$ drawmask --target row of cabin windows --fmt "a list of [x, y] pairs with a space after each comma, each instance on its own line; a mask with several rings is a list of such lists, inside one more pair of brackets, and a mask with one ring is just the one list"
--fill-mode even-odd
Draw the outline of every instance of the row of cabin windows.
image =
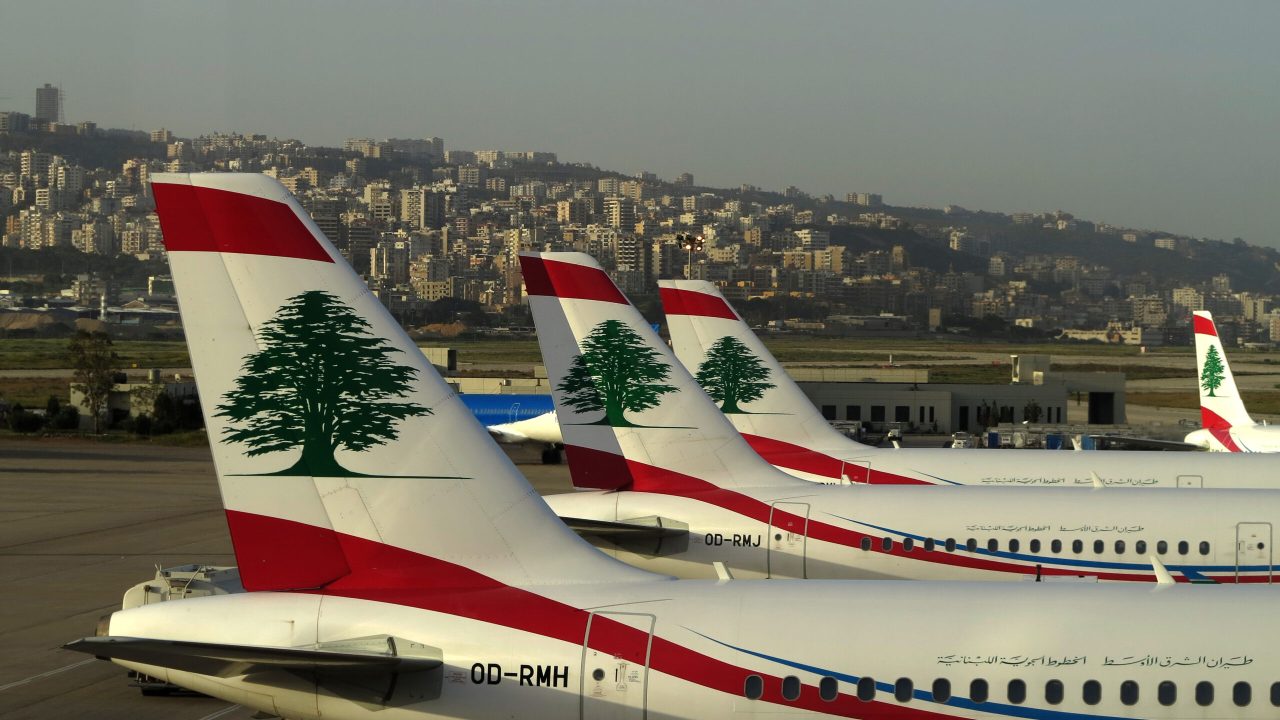
[[[1212, 681], [1201, 681], [1194, 684], [1191, 695], [1198, 706], [1206, 707], [1215, 703], [1215, 687]], [[1162, 706], [1173, 706], [1178, 700], [1178, 685], [1172, 681], [1162, 681], [1155, 686], [1156, 699]], [[1061, 704], [1066, 698], [1066, 686], [1061, 680], [1048, 680], [1044, 687], [1044, 701], [1051, 706]], [[1250, 682], [1240, 681], [1231, 685], [1231, 702], [1240, 707], [1249, 706], [1254, 698]], [[1026, 683], [1018, 678], [1007, 683], [1005, 696], [1009, 704], [1020, 705], [1027, 701], [1028, 691]], [[1081, 684], [1081, 700], [1088, 705], [1098, 705], [1103, 699], [1103, 685], [1094, 679]], [[1119, 684], [1119, 698], [1122, 704], [1129, 706], [1135, 705], [1140, 701], [1141, 689], [1137, 681], [1127, 680]], [[989, 684], [984, 678], [970, 681], [968, 698], [976, 704], [991, 701]], [[933, 702], [946, 703], [952, 698], [951, 682], [943, 677], [933, 681], [930, 689]], [[822, 677], [818, 685], [819, 698], [828, 702], [836, 700], [839, 694], [839, 682], [835, 677]], [[784, 700], [793, 701], [800, 697], [802, 686], [801, 678], [786, 675], [782, 680], [781, 693]], [[900, 678], [894, 683], [893, 696], [900, 703], [910, 702], [914, 696], [914, 682], [909, 678]], [[870, 702], [876, 698], [877, 690], [874, 679], [862, 676], [856, 683], [856, 695], [859, 700]], [[764, 695], [764, 679], [758, 675], [749, 675], [745, 681], [744, 696], [754, 701]], [[1270, 684], [1270, 704], [1280, 708], [1280, 682]]]
[[[926, 538], [922, 543], [924, 551], [936, 551], [939, 545], [948, 552], [954, 552], [959, 547], [970, 552], [976, 551], [980, 545], [976, 539], [968, 538], [961, 547], [953, 537], [942, 541]], [[1137, 540], [1132, 543], [1133, 554], [1147, 556], [1149, 548], [1146, 540]], [[1176, 543], [1175, 547], [1177, 555], [1186, 556], [1192, 553], [1192, 544], [1184, 540]], [[1115, 540], [1111, 547], [1116, 555], [1123, 555], [1129, 547], [1125, 540]], [[1092, 541], [1093, 554], [1104, 554], [1108, 548], [1106, 541], [1098, 539]], [[1085, 549], [1085, 541], [1081, 539], [1071, 540], [1070, 549], [1073, 554], [1082, 554]], [[1062, 540], [1056, 539], [1049, 542], [1049, 551], [1053, 554], [1061, 554], [1065, 547]], [[1163, 540], [1155, 542], [1155, 552], [1159, 555], [1167, 555], [1170, 549], [1169, 542]], [[1195, 548], [1201, 556], [1207, 556], [1212, 552], [1209, 541], [1200, 541]], [[1032, 539], [1027, 544], [1029, 553], [1038, 554], [1042, 551], [1041, 539]], [[1019, 539], [1009, 539], [1006, 547], [1009, 552], [1016, 553], [1021, 551], [1022, 544]], [[999, 552], [1000, 541], [992, 537], [986, 541], [985, 547], [988, 552]], [[915, 539], [907, 537], [901, 541], [904, 552], [912, 552], [917, 544]], [[890, 537], [883, 537], [880, 541], [881, 550], [891, 552], [895, 541]], [[872, 537], [862, 537], [860, 545], [862, 550], [871, 551], [875, 543]]]

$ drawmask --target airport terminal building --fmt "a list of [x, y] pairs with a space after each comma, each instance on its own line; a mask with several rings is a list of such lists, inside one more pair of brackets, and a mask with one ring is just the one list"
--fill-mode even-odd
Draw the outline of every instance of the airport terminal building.
[[861, 423], [868, 431], [879, 432], [896, 425], [905, 431], [947, 435], [959, 431], [975, 432], [992, 425], [1026, 422], [1041, 424], [1067, 424], [1071, 404], [1086, 414], [1088, 425], [1125, 424], [1124, 373], [1058, 372], [1049, 370], [1050, 358], [1044, 355], [1013, 356], [1011, 383], [1001, 385], [994, 384], [928, 383], [928, 371], [888, 368], [789, 368], [790, 375], [828, 421], [840, 423]]

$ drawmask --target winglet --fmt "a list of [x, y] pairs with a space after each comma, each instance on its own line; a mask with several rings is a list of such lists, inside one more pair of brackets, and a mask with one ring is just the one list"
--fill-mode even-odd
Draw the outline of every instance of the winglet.
[[1151, 555], [1149, 559], [1152, 565], [1156, 580], [1157, 585], [1173, 585], [1177, 583], [1164, 564], [1155, 556]]
[[1105, 483], [1096, 472], [1091, 471], [1090, 474], [1093, 488], [1100, 489], [1105, 487]]

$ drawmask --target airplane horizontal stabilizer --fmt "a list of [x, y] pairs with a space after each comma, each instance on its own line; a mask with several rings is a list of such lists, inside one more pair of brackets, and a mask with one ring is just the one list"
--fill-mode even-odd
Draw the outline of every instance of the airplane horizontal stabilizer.
[[[134, 662], [218, 677], [231, 677], [273, 670], [364, 675], [373, 672], [405, 673], [431, 670], [442, 666], [443, 656], [439, 649], [388, 636], [368, 640], [381, 640], [383, 652], [361, 650], [351, 643], [339, 644], [343, 649], [314, 648], [277, 648], [126, 637], [105, 636], [84, 638], [67, 644], [64, 648], [93, 655], [98, 658]], [[405, 649], [413, 654], [401, 654]]]

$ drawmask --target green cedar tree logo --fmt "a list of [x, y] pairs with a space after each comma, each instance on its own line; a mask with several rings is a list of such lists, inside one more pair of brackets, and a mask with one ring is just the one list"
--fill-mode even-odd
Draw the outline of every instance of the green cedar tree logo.
[[396, 421], [431, 414], [431, 410], [413, 403], [384, 401], [388, 398], [405, 396], [418, 369], [393, 363], [387, 355], [401, 351], [369, 333], [369, 324], [331, 293], [310, 290], [289, 299], [257, 334], [262, 349], [246, 358], [234, 389], [225, 394], [216, 416], [229, 419], [222, 442], [244, 443], [249, 457], [302, 447], [301, 457], [289, 468], [273, 475], [355, 476], [335, 460], [335, 450], [363, 451], [397, 438]]
[[578, 413], [601, 411], [605, 413], [603, 419], [589, 424], [607, 425], [615, 427], [639, 427], [625, 417], [624, 412], [638, 412], [657, 406], [662, 395], [675, 391], [676, 387], [663, 383], [669, 377], [670, 367], [659, 359], [661, 354], [648, 346], [634, 330], [618, 320], [607, 320], [596, 326], [583, 340], [581, 353], [575, 358], [569, 371], [557, 389], [566, 394], [563, 402]]
[[770, 372], [766, 365], [741, 342], [732, 336], [724, 336], [709, 348], [705, 359], [697, 371], [696, 380], [713, 400], [721, 403], [721, 411], [728, 414], [746, 414], [739, 404], [760, 399], [766, 391], [775, 387], [769, 380]]
[[1222, 385], [1225, 378], [1225, 369], [1220, 355], [1215, 346], [1211, 344], [1206, 353], [1200, 379], [1202, 388], [1208, 391], [1208, 396], [1216, 397], [1215, 390]]

